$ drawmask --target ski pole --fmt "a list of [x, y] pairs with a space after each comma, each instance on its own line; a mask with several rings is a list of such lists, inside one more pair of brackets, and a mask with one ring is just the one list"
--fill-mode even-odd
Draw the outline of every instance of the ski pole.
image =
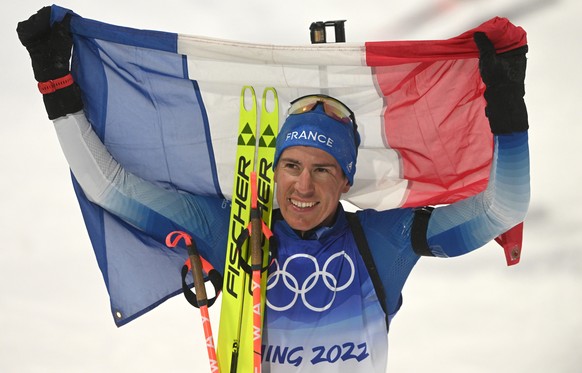
[[[191, 270], [194, 281], [194, 285], [196, 293], [196, 299], [198, 307], [200, 310], [206, 345], [209, 359], [210, 367], [212, 373], [219, 372], [217, 357], [208, 309], [208, 300], [204, 280], [202, 268], [202, 262], [195, 243], [187, 233], [183, 232], [173, 232], [167, 236], [166, 241], [167, 246], [174, 247], [181, 238], [184, 239], [187, 246]], [[171, 242], [170, 238], [174, 233], [179, 236]]]
[[261, 273], [263, 257], [261, 239], [262, 227], [261, 214], [258, 205], [257, 176], [254, 170], [251, 174], [251, 210], [250, 233], [251, 266], [252, 272], [253, 319], [253, 329], [254, 373], [261, 373], [261, 362], [262, 358], [261, 351], [262, 336], [261, 307]]

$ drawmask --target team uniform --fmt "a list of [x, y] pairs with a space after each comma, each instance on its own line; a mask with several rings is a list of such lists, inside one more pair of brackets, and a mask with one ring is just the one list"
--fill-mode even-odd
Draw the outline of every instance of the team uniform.
[[[318, 228], [302, 238], [283, 220], [277, 220], [273, 228], [278, 248], [269, 269], [263, 343], [263, 368], [265, 372], [326, 372], [358, 371], [385, 372], [388, 351], [387, 324], [400, 308], [402, 287], [419, 257], [410, 243], [415, 213], [413, 209], [397, 209], [384, 211], [364, 210], [357, 213], [385, 291], [387, 314], [383, 310], [368, 271], [358, 251], [357, 245], [340, 206], [333, 226]], [[60, 143], [72, 171], [86, 196], [93, 202], [161, 242], [173, 230], [185, 230], [194, 238], [202, 255], [220, 271], [224, 268], [226, 242], [229, 220], [229, 204], [218, 198], [193, 195], [185, 192], [164, 189], [127, 172], [114, 159], [96, 135], [82, 112], [58, 118], [54, 121]], [[496, 135], [493, 163], [488, 188], [477, 196], [433, 210], [426, 231], [426, 241], [432, 255], [445, 257], [461, 255], [478, 248], [523, 220], [529, 201], [529, 158], [527, 132]]]

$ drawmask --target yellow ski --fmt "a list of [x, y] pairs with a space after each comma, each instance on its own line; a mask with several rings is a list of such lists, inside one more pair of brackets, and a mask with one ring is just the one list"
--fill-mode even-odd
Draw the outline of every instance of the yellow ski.
[[[278, 100], [276, 92], [273, 88], [266, 88], [262, 95], [260, 125], [258, 127], [256, 97], [253, 87], [245, 86], [241, 91], [239, 129], [230, 223], [224, 277], [223, 293], [218, 340], [218, 357], [220, 372], [252, 372], [254, 359], [253, 338], [257, 338], [257, 331], [253, 329], [253, 313], [252, 282], [249, 274], [245, 273], [238, 263], [240, 256], [248, 263], [249, 259], [248, 246], [245, 242], [238, 253], [236, 240], [249, 224], [251, 204], [250, 173], [255, 170], [258, 178], [258, 202], [262, 220], [270, 227], [274, 189], [272, 162], [274, 158], [276, 137], [278, 130]], [[266, 271], [261, 275], [261, 318], [264, 310], [266, 282]], [[269, 253], [267, 240], [263, 240], [263, 268], [267, 265]], [[245, 103], [245, 95], [251, 103], [249, 108]], [[257, 147], [257, 132], [260, 134]]]

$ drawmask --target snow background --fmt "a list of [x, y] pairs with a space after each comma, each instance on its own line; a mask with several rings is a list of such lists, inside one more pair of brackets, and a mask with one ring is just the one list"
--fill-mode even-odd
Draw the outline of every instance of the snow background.
[[[582, 290], [582, 211], [578, 197], [582, 152], [578, 144], [582, 134], [580, 107], [582, 74], [579, 67], [582, 5], [578, 0], [423, 0], [393, 1], [388, 0], [271, 2], [260, 0], [185, 1], [175, 0], [138, 2], [102, 0], [98, 2], [62, 0], [59, 4], [85, 17], [120, 25], [253, 42], [283, 44], [309, 44], [309, 23], [345, 18], [347, 41], [414, 39], [442, 39], [455, 36], [496, 15], [505, 16], [528, 32], [529, 46], [526, 97], [530, 118], [532, 201], [525, 227], [524, 249], [520, 265], [506, 268], [502, 250], [494, 243], [460, 259], [422, 259], [404, 289], [405, 305], [391, 326], [388, 372], [421, 372], [574, 373], [582, 370]], [[108, 298], [70, 182], [68, 168], [35, 85], [28, 55], [17, 39], [16, 24], [47, 4], [37, 0], [24, 0], [4, 5], [0, 17], [2, 56], [0, 103], [5, 118], [0, 128], [0, 235], [0, 372], [209, 372], [198, 312], [178, 296], [122, 328], [116, 328], [110, 315]], [[212, 307], [214, 331], [217, 336], [219, 308]]]

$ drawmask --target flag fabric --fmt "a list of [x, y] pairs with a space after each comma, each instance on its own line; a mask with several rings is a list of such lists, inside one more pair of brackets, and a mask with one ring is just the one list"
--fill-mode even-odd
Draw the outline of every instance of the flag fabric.
[[[387, 209], [452, 203], [483, 191], [487, 185], [493, 150], [493, 140], [485, 113], [484, 86], [478, 70], [478, 51], [471, 37], [476, 30], [485, 32], [500, 53], [526, 45], [526, 32], [503, 18], [494, 18], [472, 30], [447, 40], [375, 42], [286, 46], [244, 43], [164, 32], [126, 28], [83, 18], [73, 13], [71, 27], [74, 43], [72, 74], [82, 90], [86, 117], [111, 154], [129, 172], [166, 188], [231, 199], [241, 86], [251, 85], [258, 91], [271, 86], [277, 90], [282, 118], [290, 101], [305, 94], [324, 93], [338, 98], [354, 111], [362, 140], [354, 185], [344, 199], [361, 208]], [[73, 179], [92, 244], [110, 296], [112, 313], [117, 326], [125, 324], [181, 291], [180, 271], [185, 255], [169, 253], [163, 245], [89, 202]], [[60, 21], [69, 10], [53, 6], [52, 21]]]

